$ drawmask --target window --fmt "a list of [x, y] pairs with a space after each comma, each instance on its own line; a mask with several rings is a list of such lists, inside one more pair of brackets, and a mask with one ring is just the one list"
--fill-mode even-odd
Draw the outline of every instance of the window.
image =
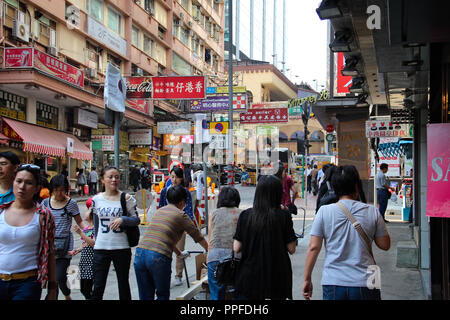
[[46, 46], [50, 46], [55, 47], [56, 45], [56, 23], [48, 18], [42, 15], [39, 19], [35, 20], [34, 19], [35, 25], [35, 34], [38, 39], [37, 41]]
[[104, 16], [103, 9], [103, 0], [88, 0], [88, 12], [90, 16], [103, 23], [103, 14]]
[[181, 75], [190, 75], [192, 70], [190, 69], [192, 69], [191, 65], [174, 52], [172, 52], [172, 69], [176, 72]]
[[165, 40], [165, 37], [166, 31], [160, 24], [158, 27], [158, 36], [161, 40]]
[[183, 0], [179, 1], [182, 6], [185, 10], [188, 10], [189, 6], [189, 1], [187, 0]]
[[102, 69], [100, 65], [101, 61], [101, 56], [99, 53], [99, 49], [93, 45], [88, 42], [86, 43], [87, 63], [87, 64], [89, 68], [94, 68], [98, 70]]
[[154, 14], [155, 9], [154, 0], [145, 0], [144, 4], [144, 8], [148, 13], [153, 14]]
[[140, 41], [139, 37], [140, 31], [138, 27], [132, 26], [132, 44], [137, 47], [140, 48]]
[[121, 60], [112, 55], [108, 53], [107, 56], [107, 63], [110, 63], [116, 67], [121, 70]]
[[150, 56], [152, 56], [153, 52], [153, 41], [149, 36], [145, 35], [144, 36], [143, 47], [143, 51]]
[[189, 30], [183, 27], [181, 27], [180, 30], [180, 40], [187, 46], [189, 46]]
[[118, 13], [110, 7], [108, 7], [108, 20], [107, 24], [109, 28], [118, 34], [120, 34], [121, 30], [121, 17], [119, 13]]
[[178, 36], [180, 21], [179, 19], [174, 18], [173, 21], [172, 32], [173, 30], [173, 36], [174, 36], [178, 38], [180, 36]]

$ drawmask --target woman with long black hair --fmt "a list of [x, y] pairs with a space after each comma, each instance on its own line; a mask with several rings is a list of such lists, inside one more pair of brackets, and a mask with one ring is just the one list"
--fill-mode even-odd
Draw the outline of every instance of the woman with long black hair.
[[233, 245], [235, 253], [242, 252], [242, 257], [235, 283], [235, 288], [237, 295], [253, 300], [272, 299], [280, 300], [287, 299], [292, 299], [292, 271], [291, 262], [288, 254], [294, 254], [296, 249], [296, 238], [290, 213], [286, 210], [281, 209], [282, 195], [283, 190], [281, 180], [274, 176], [263, 176], [259, 181], [256, 188], [253, 207], [242, 212], [239, 217]]
[[94, 196], [92, 202], [92, 212], [94, 217], [95, 237], [93, 268], [94, 274], [94, 286], [92, 296], [92, 300], [102, 300], [111, 263], [113, 262], [116, 273], [119, 291], [119, 300], [131, 300], [131, 292], [129, 282], [129, 273], [132, 253], [129, 244], [127, 235], [123, 227], [130, 226], [137, 226], [140, 222], [136, 207], [136, 201], [131, 195], [125, 194], [127, 215], [124, 214], [121, 204], [121, 196], [122, 192], [118, 189], [120, 182], [120, 172], [116, 167], [110, 166], [106, 166], [101, 173], [101, 180], [104, 185], [105, 191]]

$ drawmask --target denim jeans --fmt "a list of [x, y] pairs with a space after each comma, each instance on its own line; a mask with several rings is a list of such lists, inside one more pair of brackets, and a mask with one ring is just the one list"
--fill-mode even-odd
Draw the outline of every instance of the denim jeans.
[[323, 285], [323, 300], [381, 300], [381, 293], [379, 289], [369, 289], [366, 287], [349, 287], [343, 286]]
[[92, 294], [92, 300], [102, 300], [105, 289], [110, 266], [112, 261], [115, 269], [118, 283], [119, 295], [119, 300], [131, 300], [131, 292], [129, 282], [129, 272], [131, 260], [131, 249], [121, 249], [119, 250], [94, 250], [93, 268], [94, 276], [94, 288]]
[[385, 210], [386, 212], [389, 196], [389, 191], [386, 189], [379, 189], [381, 190], [377, 190], [377, 198], [379, 205], [379, 209], [381, 216], [382, 214], [383, 220], [385, 217]]
[[135, 254], [134, 265], [136, 278], [138, 286], [139, 298], [141, 300], [154, 300], [156, 292], [157, 300], [169, 300], [170, 294], [171, 269], [172, 259], [166, 256], [154, 251], [141, 248], [137, 248]]
[[26, 279], [20, 280], [16, 280], [6, 281], [0, 280], [0, 300], [40, 300], [42, 292], [41, 285], [37, 279], [37, 275]]
[[207, 262], [208, 270], [208, 281], [210, 292], [210, 300], [225, 300], [226, 287], [224, 286], [219, 284], [216, 280], [214, 276], [214, 273], [219, 262], [220, 261], [213, 261], [208, 263]]

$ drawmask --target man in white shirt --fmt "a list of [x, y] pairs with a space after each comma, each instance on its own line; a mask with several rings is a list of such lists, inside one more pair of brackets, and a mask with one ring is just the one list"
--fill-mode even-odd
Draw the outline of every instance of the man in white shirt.
[[305, 172], [306, 176], [307, 186], [307, 192], [310, 193], [311, 193], [311, 171], [312, 173], [311, 165], [309, 164], [307, 164], [307, 168]]

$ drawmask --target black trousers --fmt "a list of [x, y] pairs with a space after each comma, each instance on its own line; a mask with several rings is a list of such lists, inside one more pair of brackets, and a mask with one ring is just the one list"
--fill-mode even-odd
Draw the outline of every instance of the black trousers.
[[311, 190], [311, 176], [309, 176], [311, 175], [307, 176], [307, 192], [309, 192], [310, 194]]
[[89, 184], [90, 194], [92, 195], [96, 195], [97, 193], [97, 182], [90, 182]]
[[92, 298], [93, 280], [94, 279], [80, 279], [80, 292], [82, 293], [86, 300], [88, 300]]
[[[67, 270], [70, 264], [71, 259], [65, 258], [57, 258], [56, 261], [56, 279], [58, 283], [58, 286], [62, 293], [66, 296], [70, 295], [71, 291], [68, 287], [67, 284]], [[57, 294], [58, 296], [58, 292], [57, 290]]]
[[129, 284], [129, 273], [132, 253], [130, 248], [126, 249], [114, 250], [94, 250], [93, 268], [94, 276], [94, 286], [91, 300], [102, 300], [105, 289], [110, 266], [112, 261], [114, 266], [117, 278], [119, 294], [119, 300], [131, 300], [131, 292]]

